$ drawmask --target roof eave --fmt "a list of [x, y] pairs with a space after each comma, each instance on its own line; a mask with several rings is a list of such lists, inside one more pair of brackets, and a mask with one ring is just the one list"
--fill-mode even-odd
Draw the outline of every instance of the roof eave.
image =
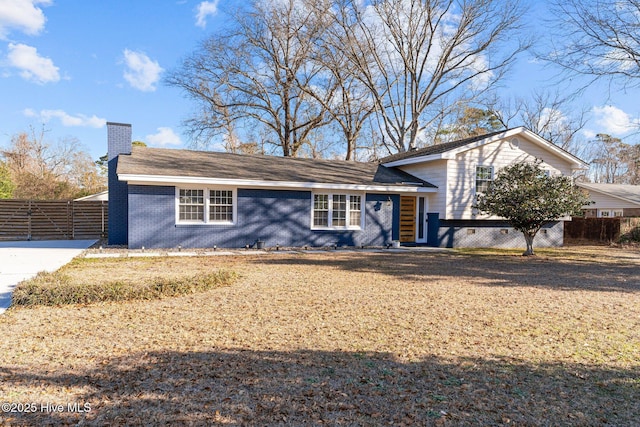
[[357, 191], [382, 192], [421, 193], [436, 192], [438, 187], [426, 187], [413, 185], [391, 184], [353, 184], [310, 182], [278, 181], [250, 180], [242, 179], [231, 179], [204, 177], [173, 176], [169, 176], [134, 174], [122, 174], [118, 174], [118, 179], [132, 185], [166, 185], [170, 186], [187, 185], [215, 185], [253, 188], [300, 189], [311, 190], [315, 189], [334, 190]]
[[552, 152], [571, 164], [571, 170], [584, 170], [589, 168], [588, 164], [580, 159], [550, 142], [523, 126], [507, 130], [499, 134], [453, 149], [448, 152], [454, 155], [476, 148], [480, 146], [520, 135], [524, 135], [532, 140], [536, 144]]

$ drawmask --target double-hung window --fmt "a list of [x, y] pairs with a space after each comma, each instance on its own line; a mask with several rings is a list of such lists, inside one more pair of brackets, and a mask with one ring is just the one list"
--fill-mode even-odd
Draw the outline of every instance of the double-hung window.
[[362, 196], [349, 194], [323, 194], [319, 193], [313, 195], [313, 209], [312, 228], [321, 229], [360, 229], [362, 225]]
[[177, 208], [176, 223], [191, 224], [234, 224], [236, 219], [236, 199], [235, 190], [231, 189], [191, 189], [177, 189]]
[[493, 180], [493, 166], [476, 166], [475, 181], [475, 190], [476, 194], [485, 193], [488, 189], [490, 184]]
[[361, 196], [357, 195], [352, 195], [350, 198], [349, 214], [350, 213], [349, 219], [350, 219], [349, 225], [353, 227], [361, 227]]
[[338, 195], [334, 194], [332, 197], [332, 209], [333, 207], [332, 216], [332, 227], [346, 227], [347, 222], [347, 195], [342, 194]]
[[233, 215], [233, 190], [209, 190], [210, 195], [209, 198], [209, 222], [228, 223], [233, 223], [234, 220]]
[[179, 189], [179, 220], [189, 222], [199, 222], [204, 221], [204, 212], [205, 208], [204, 197], [204, 189]]
[[325, 194], [315, 194], [314, 197], [313, 220], [313, 227], [329, 227], [329, 195]]

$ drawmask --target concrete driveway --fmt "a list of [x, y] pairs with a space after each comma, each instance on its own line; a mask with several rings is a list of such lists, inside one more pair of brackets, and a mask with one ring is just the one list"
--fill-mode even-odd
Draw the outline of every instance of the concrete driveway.
[[70, 261], [85, 249], [94, 244], [96, 240], [57, 240], [55, 241], [34, 241], [0, 242], [0, 315], [9, 307], [11, 300], [11, 294], [16, 285], [21, 281], [35, 276], [39, 272], [44, 271], [53, 272]]

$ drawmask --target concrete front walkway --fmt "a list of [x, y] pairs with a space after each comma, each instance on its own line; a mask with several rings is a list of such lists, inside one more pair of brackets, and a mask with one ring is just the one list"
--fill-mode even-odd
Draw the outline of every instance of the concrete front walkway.
[[64, 265], [80, 254], [87, 248], [96, 242], [94, 240], [58, 240], [54, 241], [32, 241], [0, 242], [0, 315], [9, 307], [11, 300], [11, 294], [16, 285], [21, 281], [35, 276], [38, 272], [45, 271], [52, 272]]

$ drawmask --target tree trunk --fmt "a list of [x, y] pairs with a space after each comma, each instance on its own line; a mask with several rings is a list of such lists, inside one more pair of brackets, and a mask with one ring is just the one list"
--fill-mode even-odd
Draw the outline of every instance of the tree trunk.
[[526, 249], [524, 253], [523, 252], [523, 256], [530, 256], [535, 255], [534, 253], [533, 246], [533, 242], [535, 235], [536, 234], [523, 233], [525, 238], [526, 244]]

